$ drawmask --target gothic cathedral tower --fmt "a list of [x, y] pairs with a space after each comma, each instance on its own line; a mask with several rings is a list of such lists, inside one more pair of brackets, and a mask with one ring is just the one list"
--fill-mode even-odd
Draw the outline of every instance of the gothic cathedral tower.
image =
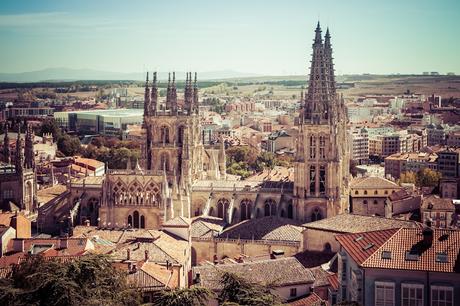
[[192, 182], [200, 177], [202, 170], [202, 158], [203, 146], [200, 135], [197, 78], [197, 74], [193, 81], [191, 72], [186, 75], [183, 101], [178, 101], [175, 77], [175, 73], [169, 75], [165, 101], [161, 104], [158, 97], [157, 74], [153, 74], [151, 89], [149, 88], [148, 73], [145, 89], [144, 120], [144, 125], [147, 135], [144, 160], [144, 169], [164, 176], [171, 188], [171, 198], [182, 205], [174, 205], [174, 211], [172, 215], [190, 216], [190, 206], [182, 203], [189, 201]]
[[335, 82], [332, 53], [329, 30], [327, 28], [324, 43], [322, 37], [319, 21], [315, 33], [307, 94], [301, 94], [299, 122], [299, 132], [296, 144], [294, 191], [294, 198], [296, 218], [305, 221], [314, 221], [341, 213], [347, 209], [348, 197], [349, 165], [349, 154], [346, 134], [347, 114], [343, 98], [337, 95]]

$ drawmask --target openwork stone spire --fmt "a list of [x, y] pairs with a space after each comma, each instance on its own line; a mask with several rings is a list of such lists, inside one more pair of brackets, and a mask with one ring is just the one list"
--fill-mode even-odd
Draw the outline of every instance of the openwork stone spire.
[[4, 162], [8, 164], [12, 163], [11, 162], [11, 154], [9, 144], [8, 126], [8, 121], [6, 121], [5, 124], [4, 133], [3, 150], [3, 154]]
[[313, 45], [312, 44], [313, 49], [308, 90], [305, 97], [304, 116], [304, 122], [307, 124], [328, 124], [329, 122], [332, 104], [334, 103], [335, 97], [335, 85], [333, 75], [334, 74], [332, 66], [332, 51], [330, 43], [330, 36], [328, 30], [325, 37], [325, 43], [323, 44], [319, 22], [315, 31], [315, 37]]

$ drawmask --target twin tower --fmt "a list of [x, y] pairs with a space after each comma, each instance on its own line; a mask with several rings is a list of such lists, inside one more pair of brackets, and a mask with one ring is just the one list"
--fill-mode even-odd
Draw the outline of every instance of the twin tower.
[[159, 95], [157, 79], [157, 73], [153, 72], [153, 77], [151, 89], [149, 87], [149, 75], [147, 71], [145, 88], [144, 107], [144, 116], [169, 115], [185, 115], [198, 114], [198, 97], [197, 76], [196, 72], [192, 83], [192, 73], [187, 71], [184, 92], [184, 98], [183, 103], [178, 103], [177, 92], [175, 77], [175, 72], [173, 72], [171, 81], [171, 72], [169, 75], [166, 96], [166, 100], [164, 104], [159, 104], [158, 95]]

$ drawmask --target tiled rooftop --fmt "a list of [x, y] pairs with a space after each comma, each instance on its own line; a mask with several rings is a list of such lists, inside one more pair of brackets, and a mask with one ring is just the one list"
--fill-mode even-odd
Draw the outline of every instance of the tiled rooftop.
[[296, 259], [292, 257], [259, 261], [244, 263], [216, 265], [212, 265], [198, 266], [193, 268], [193, 274], [200, 273], [201, 285], [212, 290], [217, 290], [221, 288], [221, 279], [222, 273], [227, 272], [235, 273], [251, 282], [261, 284], [279, 286], [284, 286], [296, 284], [312, 284], [314, 281], [314, 275], [307, 269]]
[[356, 233], [374, 230], [380, 230], [404, 227], [417, 227], [419, 223], [412, 221], [399, 220], [375, 216], [368, 216], [353, 214], [341, 214], [336, 216], [309, 223], [303, 224], [304, 227], [314, 229], [337, 232], [338, 233]]
[[308, 296], [295, 301], [289, 303], [288, 305], [293, 306], [323, 306], [328, 305], [326, 300], [321, 299], [321, 297], [320, 296], [313, 292]]
[[201, 216], [192, 220], [191, 231], [191, 236], [194, 238], [210, 238], [219, 234], [223, 229], [226, 223], [223, 219], [209, 216], [205, 217]]
[[449, 198], [440, 198], [439, 196], [435, 195], [431, 195], [423, 197], [421, 208], [425, 210], [439, 210], [454, 211], [455, 207], [453, 203], [453, 199]]
[[371, 231], [366, 232], [350, 234], [338, 235], [336, 237], [337, 240], [346, 251], [357, 263], [357, 264], [361, 264], [370, 256], [388, 239], [395, 233], [399, 230], [397, 229], [387, 229], [389, 230]]
[[394, 188], [399, 188], [399, 186], [395, 183], [391, 181], [384, 178], [378, 177], [360, 177], [352, 180], [350, 184], [350, 188], [355, 189], [374, 189], [379, 188], [377, 189]]
[[300, 242], [302, 239], [302, 233], [303, 229], [298, 222], [291, 219], [270, 216], [268, 217], [258, 218], [244, 221], [234, 225], [224, 230], [219, 236], [220, 238], [265, 240], [289, 241], [296, 242]]
[[431, 243], [424, 242], [422, 233], [422, 229], [408, 228], [402, 228], [384, 242], [367, 260], [363, 262], [362, 266], [368, 268], [376, 268], [406, 270], [432, 271], [441, 272], [460, 273], [460, 230], [438, 229], [433, 229], [433, 239]]

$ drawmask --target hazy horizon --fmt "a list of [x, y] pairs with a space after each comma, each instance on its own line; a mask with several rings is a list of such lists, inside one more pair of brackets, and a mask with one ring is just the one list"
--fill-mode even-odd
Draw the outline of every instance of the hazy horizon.
[[264, 76], [307, 75], [312, 41], [317, 20], [321, 22], [324, 33], [328, 25], [331, 32], [337, 74], [420, 74], [425, 71], [449, 72], [460, 73], [459, 53], [460, 3], [453, 1], [381, 1], [370, 4], [366, 1], [249, 1], [236, 0], [230, 3], [207, 0], [166, 2], [162, 1], [66, 1], [46, 1], [21, 2], [3, 0], [0, 7], [0, 34], [3, 44], [0, 57], [1, 73], [21, 73], [53, 68], [86, 69], [124, 73], [135, 73], [149, 71], [231, 71]]

